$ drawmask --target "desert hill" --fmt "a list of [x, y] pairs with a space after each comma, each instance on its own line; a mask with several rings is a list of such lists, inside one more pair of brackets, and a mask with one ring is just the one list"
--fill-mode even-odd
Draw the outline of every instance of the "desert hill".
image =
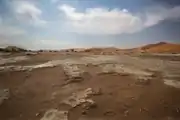
[[180, 53], [180, 44], [176, 44], [163, 42], [158, 42], [160, 43], [146, 45], [138, 48], [138, 50], [140, 50], [142, 52], [157, 53]]
[[112, 54], [127, 53], [136, 53], [140, 52], [155, 53], [180, 53], [180, 44], [176, 44], [164, 42], [158, 42], [160, 43], [150, 44], [143, 46], [135, 48], [129, 49], [122, 49], [110, 47], [111, 48], [94, 48], [86, 49], [85, 52], [87, 52], [97, 54]]

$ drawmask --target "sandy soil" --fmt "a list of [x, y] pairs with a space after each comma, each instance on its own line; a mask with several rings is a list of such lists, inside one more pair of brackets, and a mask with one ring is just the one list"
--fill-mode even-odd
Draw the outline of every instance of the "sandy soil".
[[[24, 59], [16, 60], [16, 62], [8, 62], [1, 66], [0, 77], [0, 120], [121, 120], [179, 120], [180, 118], [180, 72], [180, 62], [178, 59], [175, 61], [168, 59], [152, 57], [133, 57], [129, 55], [115, 55], [111, 56], [107, 55], [97, 55], [99, 56], [80, 54], [75, 53], [67, 55], [60, 53], [53, 53], [49, 54], [40, 54], [33, 56], [28, 56], [28, 59]], [[13, 66], [14, 68], [21, 66], [19, 69], [7, 69], [7, 66]], [[90, 93], [84, 93], [87, 89], [91, 90]], [[22, 68], [28, 66], [28, 69], [22, 70]], [[5, 93], [4, 90], [8, 90], [9, 91]], [[87, 100], [92, 100], [91, 102]]]

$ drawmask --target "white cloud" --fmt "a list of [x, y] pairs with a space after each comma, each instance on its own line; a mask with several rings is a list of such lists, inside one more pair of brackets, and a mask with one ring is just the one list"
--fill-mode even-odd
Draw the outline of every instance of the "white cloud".
[[112, 10], [105, 8], [89, 8], [84, 11], [86, 12], [77, 12], [76, 9], [68, 5], [61, 5], [57, 8], [61, 11], [65, 13], [67, 19], [67, 23], [66, 23], [71, 31], [83, 34], [112, 34], [131, 33], [136, 32], [145, 28], [148, 27], [158, 24], [161, 20], [170, 19], [176, 19], [180, 17], [180, 7], [169, 8], [161, 7], [157, 7], [154, 11], [148, 10], [144, 13], [140, 13], [134, 14], [125, 9], [119, 10], [121, 9], [110, 9]]
[[25, 31], [17, 27], [9, 26], [5, 25], [7, 26], [3, 25], [0, 25], [0, 36], [14, 36], [21, 35], [25, 34]]
[[176, 6], [172, 8], [168, 8], [160, 6], [155, 6], [157, 7], [153, 7], [148, 10], [147, 9], [146, 16], [146, 20], [144, 25], [147, 27], [152, 26], [157, 24], [163, 20], [175, 20], [180, 18], [180, 11], [179, 13], [180, 9], [180, 6]]
[[0, 47], [6, 46], [9, 45], [17, 43], [14, 41], [15, 39], [21, 37], [19, 36], [23, 36], [26, 35], [26, 31], [23, 29], [17, 26], [5, 24], [4, 22], [5, 20], [0, 17]]
[[32, 48], [29, 49], [40, 49], [38, 48], [45, 49], [56, 49], [56, 50], [68, 48], [72, 48], [77, 46], [76, 43], [66, 41], [53, 39], [49, 40], [51, 39], [39, 39], [35, 40], [32, 44]]
[[3, 20], [0, 16], [0, 37], [3, 37], [1, 36], [6, 37], [8, 36], [9, 37], [13, 36], [24, 35], [26, 32], [22, 29], [16, 26], [15, 26], [4, 24]]
[[64, 6], [59, 6], [59, 10], [63, 11], [66, 15], [72, 28], [74, 28], [75, 31], [79, 33], [94, 34], [111, 34], [126, 33], [130, 33], [139, 30], [141, 27], [142, 22], [140, 18], [128, 12], [129, 11], [125, 9], [121, 10], [117, 9], [110, 10], [103, 8], [92, 8], [86, 9], [86, 11], [84, 13], [76, 12], [76, 9], [72, 7], [67, 5], [62, 5]]
[[27, 1], [15, 1], [13, 2], [14, 4], [14, 8], [16, 17], [20, 20], [25, 21], [23, 22], [28, 22], [34, 25], [39, 25], [41, 26], [46, 24], [47, 22], [45, 20], [41, 19], [42, 11], [32, 3], [31, 3]]
[[2, 19], [0, 15], [0, 24], [2, 24]]
[[18, 27], [13, 26], [5, 25], [0, 24], [0, 47], [8, 46], [9, 45], [16, 44], [16, 40], [15, 39], [20, 37], [18, 36], [24, 36], [26, 33], [24, 30]]
[[60, 0], [51, 0], [52, 3], [56, 3]]
[[20, 37], [25, 35], [26, 33], [24, 30], [18, 27], [5, 25], [0, 25], [0, 47], [8, 46], [9, 45], [13, 45], [17, 44], [17, 42], [19, 38]]

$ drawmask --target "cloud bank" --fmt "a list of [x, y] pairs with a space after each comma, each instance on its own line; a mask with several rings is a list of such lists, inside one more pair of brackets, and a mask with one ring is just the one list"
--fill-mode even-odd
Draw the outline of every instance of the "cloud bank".
[[21, 21], [23, 22], [27, 22], [33, 25], [40, 26], [44, 25], [48, 22], [42, 19], [41, 18], [42, 12], [37, 6], [32, 3], [28, 1], [23, 1], [19, 0], [21, 1], [15, 1], [13, 2], [13, 6], [16, 18]]
[[121, 9], [113, 8], [115, 9], [101, 8], [88, 8], [83, 12], [79, 12], [73, 7], [65, 4], [63, 5], [58, 6], [58, 9], [66, 15], [66, 19], [67, 21], [66, 23], [72, 32], [74, 32], [82, 34], [113, 34], [132, 33], [137, 32], [148, 27], [150, 27], [157, 24], [163, 20], [167, 20], [167, 19], [171, 20], [180, 18], [180, 6], [178, 6], [171, 8], [166, 8], [161, 6], [153, 7], [145, 12], [143, 13], [132, 13], [125, 9]]

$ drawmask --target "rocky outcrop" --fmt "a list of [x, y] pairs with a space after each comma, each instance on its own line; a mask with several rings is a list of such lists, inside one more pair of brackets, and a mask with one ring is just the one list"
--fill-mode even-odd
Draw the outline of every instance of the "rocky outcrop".
[[28, 50], [14, 46], [9, 46], [5, 48], [1, 48], [0, 51], [7, 52], [26, 52]]

